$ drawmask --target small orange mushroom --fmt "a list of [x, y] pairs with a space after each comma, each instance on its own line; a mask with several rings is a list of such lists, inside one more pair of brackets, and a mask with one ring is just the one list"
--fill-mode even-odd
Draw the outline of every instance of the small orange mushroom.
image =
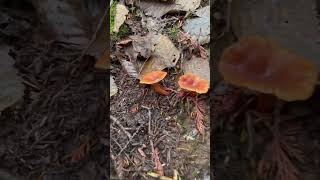
[[161, 86], [158, 82], [162, 80], [167, 74], [167, 72], [161, 71], [153, 71], [146, 74], [141, 77], [140, 82], [142, 84], [150, 84], [153, 90], [157, 93], [161, 95], [166, 96], [170, 94], [170, 92], [166, 90], [169, 88], [165, 88]]
[[161, 71], [153, 71], [151, 72], [150, 72], [142, 76], [141, 80], [140, 78], [140, 83], [143, 84], [153, 84], [157, 83], [163, 79], [164, 79], [164, 78], [167, 74], [167, 72]]
[[268, 94], [273, 94], [282, 100], [289, 101], [304, 100], [310, 97], [313, 93], [317, 80], [317, 71], [315, 66], [309, 61], [299, 56], [278, 47], [270, 41], [260, 37], [250, 37], [242, 39], [224, 51], [219, 66], [219, 70], [223, 76], [225, 81], [232, 84]]
[[187, 90], [196, 92], [200, 94], [205, 93], [207, 93], [209, 88], [209, 82], [206, 80], [201, 79], [197, 76], [191, 73], [187, 73], [187, 74], [182, 75], [179, 79], [178, 83], [181, 88]]

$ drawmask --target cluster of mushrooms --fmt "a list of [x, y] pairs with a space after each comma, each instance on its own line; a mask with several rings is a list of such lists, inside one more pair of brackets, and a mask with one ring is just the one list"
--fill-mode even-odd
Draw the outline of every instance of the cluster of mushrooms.
[[[181, 88], [187, 90], [196, 92], [200, 94], [203, 94], [208, 92], [209, 87], [209, 83], [207, 80], [203, 79], [202, 79], [196, 75], [191, 73], [186, 73], [180, 77], [178, 83], [180, 87]], [[149, 84], [154, 85], [161, 81], [167, 74], [167, 72], [161, 71], [153, 71], [151, 72], [146, 74], [140, 79], [140, 83], [143, 84]]]
[[[225, 82], [259, 92], [266, 94], [271, 94], [284, 101], [290, 101], [305, 100], [312, 96], [314, 90], [317, 83], [318, 72], [316, 66], [309, 61], [302, 57], [279, 47], [271, 41], [261, 37], [249, 37], [241, 39], [236, 43], [225, 49], [222, 55], [219, 66], [219, 70], [223, 77]], [[208, 92], [209, 86], [209, 82], [192, 73], [186, 73], [180, 77], [178, 83], [181, 89], [183, 89], [196, 92], [200, 94]], [[140, 80], [140, 84], [156, 84], [162, 80], [168, 74], [163, 71], [154, 71], [144, 75]]]

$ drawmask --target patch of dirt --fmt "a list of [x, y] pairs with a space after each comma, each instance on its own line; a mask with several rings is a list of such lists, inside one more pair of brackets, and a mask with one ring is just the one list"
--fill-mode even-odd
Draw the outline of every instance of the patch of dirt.
[[27, 21], [22, 17], [29, 12], [18, 11], [7, 11], [17, 13], [10, 18], [9, 24], [0, 27], [0, 40], [12, 46], [10, 54], [15, 59], [15, 66], [18, 71], [18, 75], [23, 78], [23, 82], [26, 88], [24, 98], [14, 106], [6, 109], [0, 115], [1, 130], [0, 135], [0, 179], [5, 178], [1, 176], [6, 172], [20, 179], [32, 180], [75, 179], [102, 179], [107, 177], [109, 164], [106, 153], [108, 144], [108, 131], [106, 127], [107, 107], [104, 89], [106, 79], [101, 79], [107, 74], [98, 72], [94, 69], [94, 58], [89, 55], [74, 61], [83, 53], [71, 43], [65, 43], [56, 41], [44, 42], [39, 42], [32, 39], [32, 32], [36, 31], [37, 19], [35, 13]]

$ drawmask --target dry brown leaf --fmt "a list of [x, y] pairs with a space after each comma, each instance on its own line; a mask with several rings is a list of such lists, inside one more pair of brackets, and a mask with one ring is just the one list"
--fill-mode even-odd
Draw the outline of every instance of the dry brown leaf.
[[145, 63], [144, 64], [139, 75], [140, 77], [148, 73], [153, 71], [162, 70], [169, 67], [175, 67], [176, 64], [180, 57], [180, 52], [174, 45], [168, 37], [163, 35], [154, 35], [152, 39], [154, 40], [154, 50], [151, 55], [150, 59]]
[[120, 62], [122, 66], [126, 71], [128, 74], [129, 75], [134, 78], [138, 78], [138, 73], [134, 64], [131, 62], [124, 60], [120, 60]]
[[210, 73], [209, 58], [204, 59], [193, 56], [189, 61], [184, 61], [182, 67], [184, 74], [191, 73], [198, 76], [200, 78], [208, 81], [210, 85]]
[[175, 0], [175, 3], [164, 3], [159, 1], [141, 0], [140, 1], [137, 5], [144, 11], [146, 15], [157, 17], [159, 18], [168, 13], [174, 12], [178, 12], [185, 11], [183, 12], [191, 11], [191, 12], [198, 8], [200, 6], [201, 0]]
[[177, 35], [177, 40], [180, 45], [182, 45], [182, 47], [189, 49], [189, 51], [204, 59], [208, 57], [206, 50], [199, 44], [195, 38], [191, 37], [188, 33], [180, 31]]
[[[135, 69], [139, 70], [139, 77], [141, 77], [145, 74], [153, 71], [157, 71], [162, 70], [166, 68], [175, 66], [180, 57], [180, 51], [178, 50], [167, 36], [154, 34], [155, 33], [150, 33], [143, 36], [136, 35], [138, 36], [129, 36], [130, 40], [126, 40], [120, 43], [126, 46], [120, 46], [123, 51], [122, 55], [125, 54], [133, 65], [134, 65]], [[142, 61], [137, 61], [137, 56], [143, 57], [148, 60]]]
[[113, 32], [118, 33], [119, 31], [120, 26], [123, 24], [126, 19], [126, 17], [129, 12], [126, 7], [126, 6], [123, 5], [119, 3], [116, 6], [116, 12], [114, 20], [114, 27]]
[[196, 122], [196, 127], [200, 134], [204, 135], [205, 131], [204, 119], [205, 117], [205, 111], [204, 102], [196, 100], [195, 101], [195, 107], [194, 116], [195, 116], [194, 118]]

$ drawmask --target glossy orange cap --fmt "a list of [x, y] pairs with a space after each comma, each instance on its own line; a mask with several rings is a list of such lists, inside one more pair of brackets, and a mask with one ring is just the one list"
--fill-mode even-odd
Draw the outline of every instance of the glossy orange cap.
[[205, 93], [207, 93], [209, 88], [209, 82], [206, 80], [201, 79], [195, 75], [191, 73], [187, 73], [187, 74], [182, 75], [179, 79], [178, 83], [181, 88], [184, 89], [191, 91], [194, 91], [200, 94]]
[[167, 72], [161, 71], [153, 71], [151, 72], [146, 74], [140, 79], [140, 83], [143, 84], [153, 84], [158, 82], [162, 80], [167, 74]]
[[226, 82], [264, 93], [276, 95], [279, 98], [288, 101], [304, 100], [310, 97], [313, 93], [316, 83], [318, 74], [315, 66], [309, 61], [299, 56], [277, 46], [270, 41], [260, 37], [247, 37], [249, 38], [244, 38], [230, 47], [224, 50], [219, 66], [219, 70]]

